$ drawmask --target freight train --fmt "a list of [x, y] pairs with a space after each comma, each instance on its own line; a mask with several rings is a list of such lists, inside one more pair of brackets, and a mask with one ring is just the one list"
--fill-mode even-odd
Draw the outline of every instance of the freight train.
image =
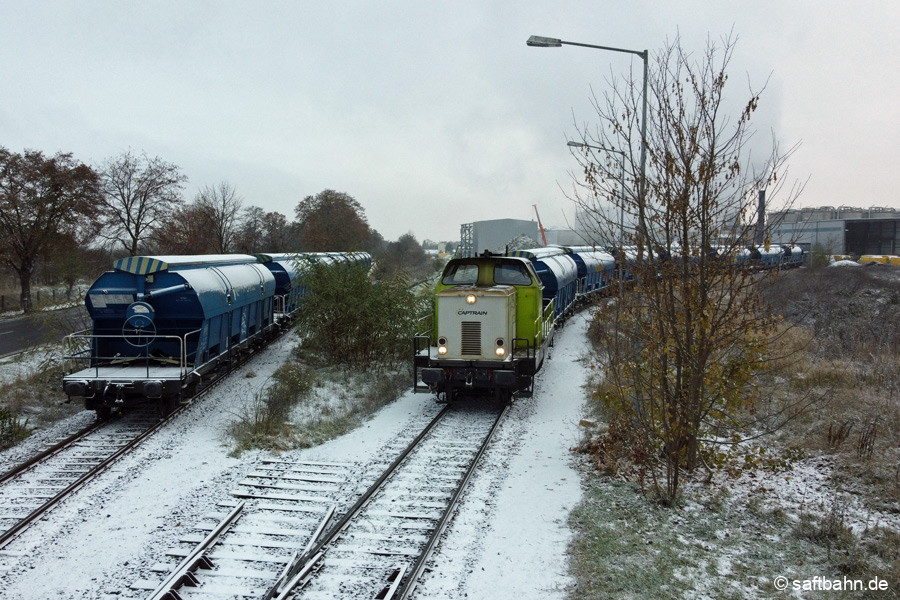
[[[506, 403], [514, 396], [531, 396], [535, 376], [546, 358], [556, 329], [579, 302], [608, 291], [614, 280], [626, 282], [632, 280], [636, 252], [629, 248], [609, 252], [589, 247], [554, 246], [499, 254], [486, 253], [472, 258], [455, 258], [448, 262], [435, 288], [433, 313], [420, 321], [413, 348], [414, 391], [432, 391], [441, 401], [451, 401], [462, 395], [484, 395]], [[730, 255], [735, 268], [761, 269], [800, 266], [803, 261], [803, 251], [796, 247], [773, 246], [769, 248], [749, 248]]]
[[90, 329], [67, 336], [67, 347], [76, 349], [68, 358], [82, 368], [63, 377], [63, 390], [70, 399], [83, 399], [86, 408], [106, 418], [112, 411], [150, 400], [159, 402], [161, 412], [170, 412], [183, 397], [190, 395], [205, 376], [232, 364], [245, 351], [263, 346], [290, 323], [304, 290], [303, 275], [309, 263], [351, 262], [371, 266], [371, 257], [365, 253], [302, 253], [292, 254], [165, 256], [135, 256], [116, 261], [112, 270], [101, 275], [87, 291], [85, 303], [92, 325]]

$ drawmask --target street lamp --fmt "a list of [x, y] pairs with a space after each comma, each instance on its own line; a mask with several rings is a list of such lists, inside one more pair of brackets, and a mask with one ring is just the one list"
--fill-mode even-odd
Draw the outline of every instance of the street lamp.
[[646, 158], [647, 140], [646, 133], [648, 98], [647, 90], [648, 86], [648, 50], [639, 51], [635, 50], [606, 46], [564, 41], [560, 39], [538, 36], [530, 36], [526, 42], [527, 46], [542, 47], [561, 47], [563, 44], [637, 55], [643, 60], [643, 81], [641, 135], [641, 145], [640, 164], [641, 176], [638, 193], [639, 194], [638, 213], [640, 237], [638, 235], [638, 248], [640, 252], [645, 232], [644, 214], [646, 185]]
[[624, 243], [624, 214], [625, 192], [625, 166], [626, 154], [624, 151], [573, 141], [568, 141], [566, 146], [578, 148], [587, 148], [614, 153], [620, 155], [620, 165], [621, 169], [620, 180], [620, 214], [619, 225], [620, 227], [618, 245], [620, 250]]

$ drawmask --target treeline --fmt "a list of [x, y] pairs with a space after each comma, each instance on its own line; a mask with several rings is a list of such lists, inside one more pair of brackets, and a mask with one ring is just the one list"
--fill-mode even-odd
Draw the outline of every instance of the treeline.
[[363, 205], [346, 193], [328, 190], [299, 199], [292, 216], [266, 210], [246, 200], [231, 182], [225, 181], [203, 187], [190, 200], [184, 195], [188, 179], [178, 166], [160, 158], [126, 151], [93, 166], [78, 161], [70, 152], [48, 156], [34, 149], [16, 153], [0, 147], [0, 262], [6, 279], [19, 285], [23, 312], [31, 311], [32, 284], [63, 285], [69, 292], [79, 279], [90, 279], [109, 267], [113, 259], [140, 254], [196, 254], [321, 251], [366, 251], [375, 257], [379, 277], [389, 277], [401, 271], [413, 280], [426, 275], [434, 266], [413, 234], [406, 234], [391, 243], [368, 224]]

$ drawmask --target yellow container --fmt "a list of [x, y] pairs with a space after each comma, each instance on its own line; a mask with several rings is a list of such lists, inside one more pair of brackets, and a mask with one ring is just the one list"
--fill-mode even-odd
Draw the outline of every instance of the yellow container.
[[888, 264], [888, 256], [880, 255], [864, 255], [860, 257], [859, 261], [861, 264], [874, 263]]

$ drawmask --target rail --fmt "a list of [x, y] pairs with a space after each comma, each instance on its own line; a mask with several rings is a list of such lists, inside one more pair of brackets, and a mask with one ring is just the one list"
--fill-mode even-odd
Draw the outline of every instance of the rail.
[[188, 556], [184, 558], [172, 573], [153, 591], [147, 600], [174, 600], [181, 597], [175, 591], [186, 583], [196, 585], [196, 577], [192, 574], [199, 568], [212, 568], [212, 562], [205, 556], [208, 550], [231, 525], [238, 518], [245, 505], [241, 502], [206, 536]]
[[314, 541], [294, 563], [293, 568], [283, 575], [283, 580], [290, 582], [285, 586], [280, 581], [278, 586], [273, 587], [263, 596], [263, 600], [284, 600], [300, 584], [304, 577], [311, 573], [316, 565], [324, 555], [325, 549], [347, 526], [362, 510], [390, 478], [400, 465], [445, 416], [452, 406], [448, 403], [388, 467], [376, 481], [368, 488], [351, 508], [319, 539]]
[[[0, 549], [4, 548], [11, 541], [40, 517], [63, 500], [87, 483], [162, 427], [185, 407], [181, 407], [164, 419], [159, 420], [115, 450], [63, 488], [45, 502], [32, 511], [12, 527], [0, 535]], [[67, 447], [71, 447], [77, 440], [84, 437], [81, 436], [70, 441]]]
[[502, 409], [480, 445], [476, 454], [465, 471], [454, 492], [430, 536], [425, 548], [418, 557], [403, 585], [398, 590], [397, 582], [403, 578], [403, 574], [397, 576], [397, 580], [385, 598], [400, 600], [406, 600], [415, 588], [438, 541], [448, 526], [451, 517], [481, 458], [497, 430], [499, 425], [509, 410], [510, 406], [506, 405]]

